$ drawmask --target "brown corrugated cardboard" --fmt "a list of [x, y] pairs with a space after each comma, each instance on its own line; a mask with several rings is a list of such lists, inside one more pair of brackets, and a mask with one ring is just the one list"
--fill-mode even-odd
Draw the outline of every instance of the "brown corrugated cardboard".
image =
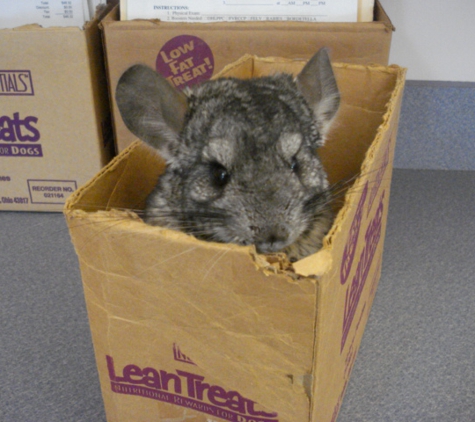
[[171, 83], [179, 88], [207, 79], [221, 70], [227, 64], [236, 60], [245, 54], [253, 54], [263, 57], [270, 56], [297, 59], [308, 59], [321, 47], [330, 47], [332, 61], [362, 64], [376, 63], [386, 65], [388, 62], [393, 26], [380, 4], [375, 2], [375, 22], [341, 23], [267, 22], [245, 22], [202, 24], [175, 23], [147, 20], [119, 21], [119, 9], [115, 8], [102, 22], [105, 44], [108, 75], [113, 106], [113, 118], [117, 150], [121, 151], [136, 139], [125, 126], [115, 103], [115, 88], [121, 74], [129, 67], [138, 63], [144, 63], [170, 78]]
[[[145, 200], [164, 168], [164, 162], [155, 152], [138, 141], [126, 149], [90, 182], [71, 196], [65, 208], [69, 229], [79, 258], [102, 392], [109, 422], [193, 421], [277, 422], [335, 422], [380, 277], [395, 142], [406, 70], [396, 67], [337, 64], [335, 72], [342, 96], [341, 109], [321, 155], [333, 184], [346, 178], [354, 180], [339, 208], [336, 219], [319, 252], [291, 265], [283, 255], [267, 256], [257, 254], [254, 248], [200, 241], [183, 233], [144, 224], [135, 212], [143, 209]], [[304, 64], [283, 59], [263, 59], [248, 56], [226, 68], [223, 74], [246, 77], [282, 70], [297, 73]]]
[[2, 60], [0, 71], [0, 210], [61, 211], [68, 196], [100, 170], [110, 157], [110, 145], [106, 145], [106, 141], [111, 141], [110, 114], [100, 32], [97, 20], [88, 23], [84, 29], [75, 27], [55, 28], [42, 28], [36, 25], [0, 30], [0, 38], [2, 46]]

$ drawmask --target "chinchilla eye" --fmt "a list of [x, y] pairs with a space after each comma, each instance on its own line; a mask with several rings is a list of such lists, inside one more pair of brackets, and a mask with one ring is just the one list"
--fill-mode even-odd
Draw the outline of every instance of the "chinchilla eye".
[[299, 164], [296, 158], [294, 156], [290, 164], [290, 168], [292, 172], [297, 173], [299, 170]]
[[210, 164], [210, 173], [212, 182], [214, 186], [218, 188], [222, 188], [228, 183], [230, 178], [230, 174], [228, 172], [225, 167], [218, 163], [214, 162]]

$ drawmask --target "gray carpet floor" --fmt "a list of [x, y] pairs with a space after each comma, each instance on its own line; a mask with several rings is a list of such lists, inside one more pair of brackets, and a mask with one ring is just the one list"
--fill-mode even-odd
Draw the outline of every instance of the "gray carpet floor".
[[[474, 422], [475, 416], [475, 172], [396, 170], [394, 174], [382, 277], [339, 417], [338, 422], [408, 422]], [[0, 422], [105, 422], [77, 261], [62, 214], [16, 213], [2, 212], [0, 219]]]

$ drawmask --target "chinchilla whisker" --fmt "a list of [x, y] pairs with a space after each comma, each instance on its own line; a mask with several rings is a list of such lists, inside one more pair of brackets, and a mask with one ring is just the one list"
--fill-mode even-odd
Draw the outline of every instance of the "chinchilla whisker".
[[[114, 210], [119, 211], [130, 212], [138, 214], [143, 214], [145, 209], [141, 208], [136, 208], [128, 207], [117, 204], [109, 203], [106, 205], [98, 205], [97, 203], [87, 202], [80, 202], [79, 204], [81, 209], [91, 213], [99, 211], [109, 211]], [[79, 206], [76, 204], [75, 208]]]
[[226, 213], [222, 211], [206, 211], [184, 210], [172, 210], [174, 211], [166, 210], [154, 210], [153, 215], [173, 217], [186, 218], [200, 217], [201, 218], [222, 218], [226, 216]]
[[[346, 193], [349, 189], [353, 187], [354, 183], [359, 177], [364, 176], [368, 176], [374, 173], [377, 173], [381, 171], [381, 168], [377, 168], [365, 173], [358, 173], [349, 178], [342, 180], [330, 185], [325, 191], [329, 193], [333, 196], [337, 194]], [[381, 178], [369, 181], [368, 180], [369, 187], [376, 183], [381, 183], [381, 181], [387, 180], [387, 177], [381, 177]]]

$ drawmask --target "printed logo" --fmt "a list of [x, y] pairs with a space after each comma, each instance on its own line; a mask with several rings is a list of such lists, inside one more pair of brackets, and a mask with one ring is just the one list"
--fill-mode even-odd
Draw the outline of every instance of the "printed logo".
[[31, 72], [27, 70], [0, 70], [0, 95], [23, 96], [30, 96], [34, 95], [33, 83], [32, 81]]
[[18, 145], [0, 144], [0, 157], [42, 157], [43, 153], [41, 145], [38, 144], [34, 145]]
[[[8, 116], [0, 116], [0, 142], [7, 142], [6, 143], [0, 143], [0, 156], [11, 157], [43, 157], [42, 146], [36, 143], [40, 140], [41, 135], [36, 126], [39, 118], [32, 116], [28, 116], [21, 118], [19, 112], [15, 112], [12, 117]], [[35, 143], [32, 145], [25, 144], [28, 142]], [[21, 144], [16, 144], [18, 142]]]
[[383, 190], [379, 205], [373, 218], [369, 224], [365, 234], [365, 244], [360, 256], [355, 273], [346, 293], [344, 310], [343, 327], [341, 346], [341, 352], [343, 351], [351, 326], [353, 322], [360, 299], [369, 274], [370, 269], [381, 237], [383, 217], [385, 192]]
[[181, 352], [180, 348], [179, 347], [175, 342], [173, 345], [173, 351], [174, 359], [179, 362], [187, 363], [189, 364], [196, 365], [191, 359]]
[[244, 397], [236, 391], [228, 391], [223, 387], [205, 382], [205, 377], [185, 371], [177, 370], [170, 372], [164, 370], [147, 367], [142, 368], [133, 364], [126, 365], [122, 370], [121, 374], [117, 374], [113, 358], [106, 354], [106, 359], [111, 386], [111, 390], [115, 393], [143, 397], [187, 408], [233, 422], [278, 422], [278, 414], [262, 411], [255, 402]]
[[193, 85], [210, 79], [214, 71], [214, 56], [208, 44], [198, 37], [189, 35], [183, 35], [172, 38], [164, 44], [158, 54], [156, 61], [156, 68], [157, 72], [164, 76], [173, 86], [180, 90]]
[[20, 112], [14, 112], [13, 117], [5, 116], [0, 116], [0, 141], [13, 142], [37, 142], [40, 138], [40, 133], [34, 125], [38, 122], [38, 118], [33, 116], [28, 116], [20, 118]]
[[364, 206], [368, 191], [368, 181], [364, 188], [359, 202], [357, 208], [354, 219], [350, 228], [349, 237], [345, 246], [342, 261], [340, 275], [340, 281], [343, 286], [347, 282], [352, 266], [354, 258], [362, 220], [363, 214], [363, 206]]

